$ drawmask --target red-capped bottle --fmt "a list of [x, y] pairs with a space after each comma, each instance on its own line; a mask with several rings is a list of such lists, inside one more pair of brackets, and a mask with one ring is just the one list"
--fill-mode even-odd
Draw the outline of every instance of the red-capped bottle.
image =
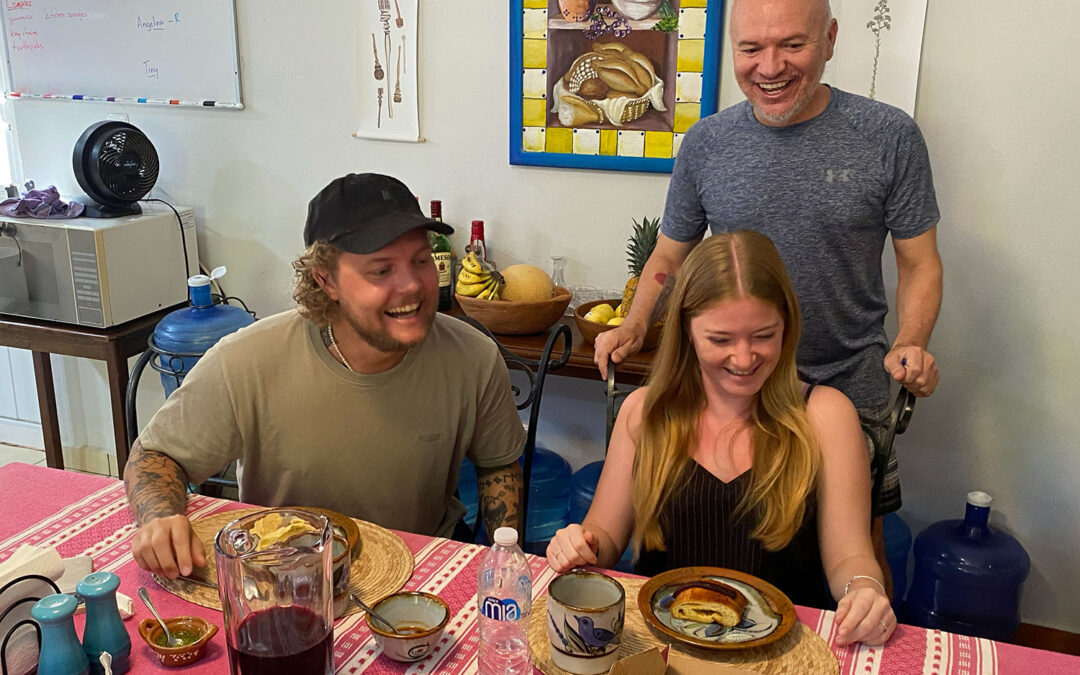
[[488, 260], [484, 232], [484, 222], [481, 220], [473, 220], [471, 226], [471, 230], [469, 250], [475, 253], [476, 257], [486, 262], [491, 262]]

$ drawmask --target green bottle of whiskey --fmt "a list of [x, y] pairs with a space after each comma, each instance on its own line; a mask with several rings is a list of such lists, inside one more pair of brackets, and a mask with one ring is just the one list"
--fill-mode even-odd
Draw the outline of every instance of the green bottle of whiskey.
[[[447, 236], [433, 231], [429, 233], [432, 249], [432, 254], [438, 273], [438, 284], [439, 290], [438, 311], [447, 311], [451, 309], [453, 289], [452, 258], [452, 250], [451, 243]], [[432, 200], [430, 207], [430, 217], [434, 220], [442, 222], [441, 200]]]

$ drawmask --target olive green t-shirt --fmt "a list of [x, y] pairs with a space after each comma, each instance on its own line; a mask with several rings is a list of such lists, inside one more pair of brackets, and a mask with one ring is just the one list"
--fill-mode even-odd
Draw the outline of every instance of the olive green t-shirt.
[[449, 536], [466, 510], [454, 496], [463, 457], [467, 456], [479, 467], [504, 466], [518, 459], [526, 437], [512, 398], [508, 371], [494, 343], [480, 332], [452, 317], [437, 315], [426, 339], [389, 371], [368, 375], [352, 373], [335, 360], [324, 346], [317, 328], [293, 310], [263, 319], [221, 340], [200, 360], [139, 436], [143, 448], [167, 454], [181, 465], [192, 482], [199, 483], [237, 459], [241, 501], [268, 506], [295, 505], [324, 507], [390, 528], [431, 535]]

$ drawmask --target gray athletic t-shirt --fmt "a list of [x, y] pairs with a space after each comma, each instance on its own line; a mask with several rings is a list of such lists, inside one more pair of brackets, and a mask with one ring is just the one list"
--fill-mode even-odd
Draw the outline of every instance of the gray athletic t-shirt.
[[888, 105], [832, 88], [827, 109], [811, 120], [787, 127], [769, 127], [758, 122], [749, 103], [744, 101], [698, 122], [687, 133], [677, 156], [662, 222], [662, 233], [676, 241], [697, 241], [709, 226], [713, 233], [742, 229], [760, 231], [773, 239], [794, 283], [804, 318], [803, 335], [798, 354], [799, 371], [804, 380], [840, 388], [859, 408], [884, 404], [888, 399], [889, 378], [881, 363], [890, 346], [882, 322], [888, 310], [882, 275], [881, 255], [887, 234], [897, 239], [913, 238], [937, 224], [939, 217], [927, 149], [917, 125], [905, 112]]

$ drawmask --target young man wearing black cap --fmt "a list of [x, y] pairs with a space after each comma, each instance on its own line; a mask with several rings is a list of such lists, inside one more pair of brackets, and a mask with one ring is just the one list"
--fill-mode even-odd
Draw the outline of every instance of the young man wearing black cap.
[[321, 506], [396, 529], [450, 537], [465, 511], [453, 496], [462, 459], [467, 456], [477, 465], [485, 527], [518, 526], [521, 482], [518, 460], [525, 436], [511, 396], [508, 373], [493, 341], [460, 321], [437, 313], [437, 275], [430, 253], [427, 230], [451, 233], [451, 227], [425, 217], [407, 186], [393, 178], [376, 174], [351, 174], [331, 182], [310, 202], [305, 232], [306, 252], [295, 261], [297, 309], [271, 316], [219, 341], [199, 362], [134, 443], [125, 472], [129, 500], [139, 528], [131, 543], [134, 557], [143, 568], [172, 578], [204, 563], [202, 547], [185, 516], [185, 484], [198, 483], [237, 460], [241, 500], [258, 504]]

